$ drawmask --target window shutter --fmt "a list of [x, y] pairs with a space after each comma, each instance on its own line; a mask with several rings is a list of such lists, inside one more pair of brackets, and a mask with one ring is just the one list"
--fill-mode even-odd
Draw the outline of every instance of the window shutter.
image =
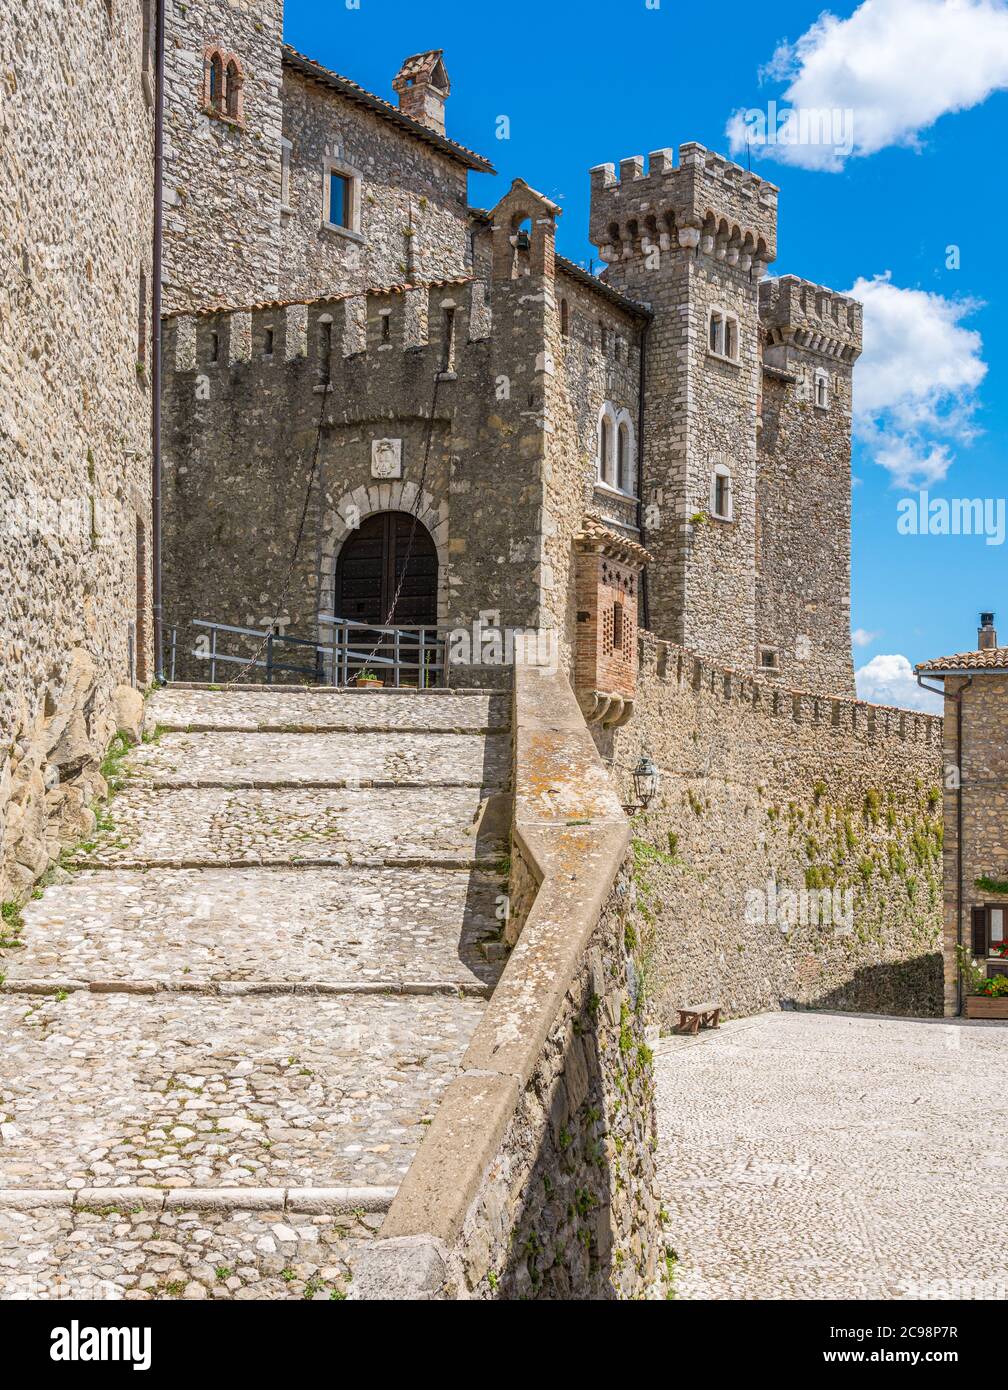
[[973, 907], [972, 912], [972, 951], [975, 957], [986, 957], [987, 947], [987, 913], [985, 907]]

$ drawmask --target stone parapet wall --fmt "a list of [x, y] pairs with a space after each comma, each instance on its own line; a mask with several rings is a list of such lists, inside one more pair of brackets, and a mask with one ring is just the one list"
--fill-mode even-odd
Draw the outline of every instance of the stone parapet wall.
[[595, 731], [601, 749], [630, 799], [633, 771], [644, 751], [659, 765], [662, 781], [657, 795], [636, 820], [635, 850], [649, 922], [642, 949], [653, 1018], [667, 1028], [675, 1022], [675, 1009], [701, 996], [717, 998], [730, 1016], [799, 1005], [928, 1016], [941, 1008], [942, 721], [932, 716], [785, 689], [712, 664], [644, 634], [633, 719], [617, 732]]
[[515, 807], [512, 866], [513, 904], [520, 934], [505, 971], [389, 1212], [379, 1240], [358, 1257], [351, 1298], [629, 1298], [661, 1291], [666, 1271], [653, 1151], [656, 1140], [651, 1055], [644, 1038], [639, 969], [633, 959], [636, 876], [627, 854], [628, 826], [564, 676], [519, 665], [515, 671]]

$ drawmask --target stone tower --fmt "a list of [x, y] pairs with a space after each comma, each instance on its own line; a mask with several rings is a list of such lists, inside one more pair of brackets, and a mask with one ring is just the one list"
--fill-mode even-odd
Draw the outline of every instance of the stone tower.
[[280, 284], [280, 253], [283, 0], [192, 0], [186, 5], [167, 6], [165, 62], [164, 299], [166, 312], [219, 304], [245, 304], [277, 297]]
[[755, 587], [757, 457], [756, 426], [761, 370], [758, 282], [776, 254], [777, 188], [692, 142], [681, 146], [677, 165], [669, 149], [651, 153], [646, 174], [641, 155], [621, 161], [619, 179], [611, 163], [592, 169], [590, 237], [607, 264], [606, 283], [653, 307], [645, 383], [643, 489], [647, 546], [654, 559], [649, 573], [650, 625], [661, 635], [730, 666], [750, 670], [756, 660]]
[[851, 479], [852, 371], [862, 345], [862, 306], [856, 301], [792, 276], [760, 284], [759, 305], [764, 338], [762, 395], [760, 404], [757, 501], [756, 602], [757, 665], [772, 659], [774, 669], [790, 686], [842, 695], [855, 693], [850, 633]]

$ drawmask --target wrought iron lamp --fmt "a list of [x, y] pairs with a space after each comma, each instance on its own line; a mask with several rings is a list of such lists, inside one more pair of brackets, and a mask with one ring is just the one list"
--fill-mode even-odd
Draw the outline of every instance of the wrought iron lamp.
[[642, 754], [639, 762], [632, 775], [636, 799], [642, 809], [646, 809], [657, 793], [660, 783], [660, 771], [648, 754]]

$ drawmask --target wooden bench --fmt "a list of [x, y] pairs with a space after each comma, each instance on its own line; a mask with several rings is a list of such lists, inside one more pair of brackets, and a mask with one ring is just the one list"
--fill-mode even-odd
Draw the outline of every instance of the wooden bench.
[[719, 1025], [720, 1006], [714, 1003], [705, 1003], [686, 1006], [678, 1009], [678, 1021], [675, 1031], [679, 1033], [697, 1034], [701, 1028], [708, 1028], [717, 1029]]

